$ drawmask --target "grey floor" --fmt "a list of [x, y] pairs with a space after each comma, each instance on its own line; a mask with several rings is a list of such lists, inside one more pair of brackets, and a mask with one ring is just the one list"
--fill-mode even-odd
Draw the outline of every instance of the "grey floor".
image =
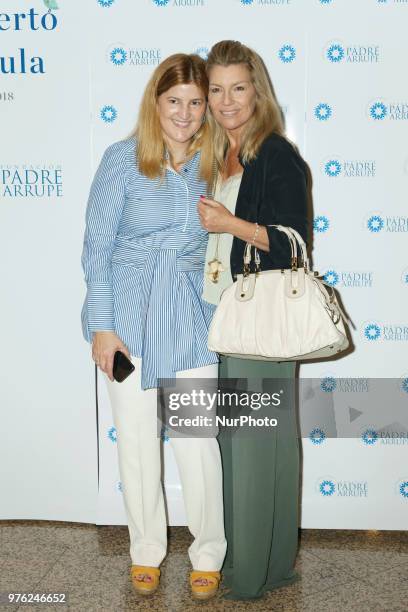
[[0, 592], [67, 592], [69, 600], [68, 605], [40, 605], [0, 606], [1, 610], [49, 610], [108, 611], [144, 610], [166, 612], [202, 610], [220, 611], [225, 610], [279, 611], [372, 612], [382, 611], [397, 612], [408, 610], [408, 532], [382, 531], [302, 530], [297, 565], [302, 579], [293, 585], [276, 590], [263, 599], [248, 603], [222, 600], [221, 595], [207, 603], [195, 603], [190, 597], [187, 581], [190, 568], [187, 552], [191, 537], [186, 527], [170, 527], [168, 556], [162, 566], [162, 579], [159, 591], [148, 598], [140, 598], [133, 590], [129, 576], [130, 565], [128, 532], [126, 527], [98, 526], [82, 524], [44, 521], [1, 521], [0, 526]]

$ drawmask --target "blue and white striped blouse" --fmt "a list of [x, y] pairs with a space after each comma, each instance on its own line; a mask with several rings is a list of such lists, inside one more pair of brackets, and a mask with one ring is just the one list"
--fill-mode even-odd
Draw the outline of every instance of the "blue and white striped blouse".
[[110, 145], [105, 152], [92, 184], [86, 212], [86, 225], [82, 261], [87, 287], [86, 299], [82, 311], [82, 326], [85, 339], [92, 343], [93, 332], [100, 330], [114, 330], [128, 348], [131, 354], [142, 358], [142, 389], [158, 387], [157, 378], [174, 378], [177, 371], [194, 368], [218, 362], [217, 355], [207, 349], [208, 328], [214, 311], [214, 306], [202, 300], [204, 262], [208, 236], [200, 225], [197, 208], [200, 195], [206, 191], [206, 184], [198, 177], [200, 153], [196, 153], [182, 168], [179, 173], [167, 169], [164, 180], [149, 179], [139, 171], [135, 155], [135, 138]]

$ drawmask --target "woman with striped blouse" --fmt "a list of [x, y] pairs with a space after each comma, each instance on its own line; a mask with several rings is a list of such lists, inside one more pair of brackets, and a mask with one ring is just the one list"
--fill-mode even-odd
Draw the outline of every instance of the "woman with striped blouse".
[[[83, 335], [92, 345], [93, 360], [105, 374], [117, 433], [119, 466], [129, 527], [132, 582], [138, 593], [152, 593], [159, 585], [160, 565], [166, 554], [166, 520], [161, 479], [160, 442], [156, 429], [156, 403], [158, 379], [178, 377], [217, 378], [217, 356], [207, 349], [207, 334], [214, 307], [201, 299], [203, 284], [202, 272], [207, 244], [207, 233], [200, 225], [196, 204], [211, 178], [211, 145], [205, 117], [208, 85], [204, 61], [196, 55], [176, 54], [163, 61], [155, 70], [144, 92], [137, 127], [132, 137], [109, 146], [105, 152], [92, 184], [86, 215], [86, 226], [82, 260], [87, 286], [87, 294], [82, 313]], [[226, 549], [223, 524], [222, 477], [219, 448], [216, 438], [171, 438], [181, 480], [189, 529], [195, 538], [188, 551], [193, 568], [189, 578], [193, 595], [203, 600], [215, 594]], [[113, 356], [118, 349], [132, 360], [136, 370], [122, 383], [114, 382], [112, 374]]]

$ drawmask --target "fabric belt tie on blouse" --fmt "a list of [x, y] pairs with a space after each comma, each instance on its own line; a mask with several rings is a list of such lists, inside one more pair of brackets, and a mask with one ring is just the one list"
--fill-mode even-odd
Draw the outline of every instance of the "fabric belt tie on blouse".
[[[185, 272], [203, 270], [203, 254], [183, 254], [176, 249], [138, 249], [136, 260], [142, 255], [144, 261], [141, 284], [142, 360], [141, 385], [143, 389], [157, 387], [159, 378], [174, 380], [177, 371], [194, 368], [197, 339], [205, 337], [208, 333], [206, 322], [198, 296]], [[178, 334], [176, 338], [175, 331], [176, 325]], [[179, 300], [178, 309], [175, 302]], [[151, 295], [157, 299], [149, 299]], [[189, 303], [185, 298], [190, 298]]]

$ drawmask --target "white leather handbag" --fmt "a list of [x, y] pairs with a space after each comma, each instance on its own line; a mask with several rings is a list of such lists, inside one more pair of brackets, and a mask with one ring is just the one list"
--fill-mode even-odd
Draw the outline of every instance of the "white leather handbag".
[[[306, 360], [329, 357], [345, 350], [349, 345], [345, 327], [346, 317], [338, 304], [334, 289], [310, 270], [305, 243], [299, 233], [292, 228], [279, 225], [272, 225], [288, 236], [291, 247], [292, 260], [290, 269], [260, 271], [259, 253], [255, 247], [255, 272], [250, 272], [252, 244], [246, 243], [243, 274], [237, 274], [237, 281], [223, 292], [209, 329], [208, 348], [219, 353], [240, 358], [280, 361]], [[298, 244], [302, 255], [302, 265], [298, 267]]]

